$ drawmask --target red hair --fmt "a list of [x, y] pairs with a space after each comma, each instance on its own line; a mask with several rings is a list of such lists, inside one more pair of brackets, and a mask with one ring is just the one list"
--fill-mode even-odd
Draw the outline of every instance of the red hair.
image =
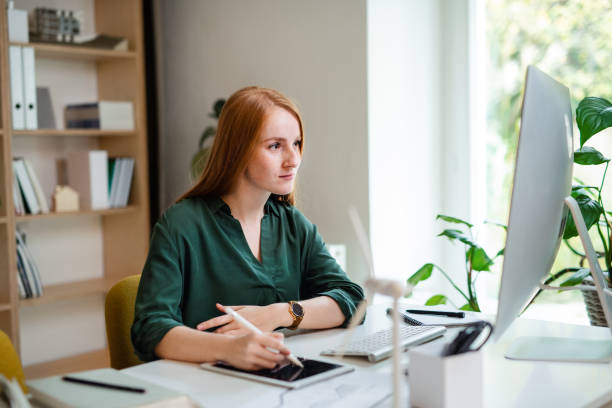
[[[300, 155], [303, 151], [304, 137], [302, 121], [297, 108], [290, 100], [276, 90], [252, 86], [241, 89], [231, 95], [223, 107], [219, 119], [217, 130], [208, 161], [196, 184], [180, 197], [177, 202], [190, 197], [221, 196], [230, 191], [246, 168], [251, 158], [264, 123], [271, 108], [280, 107], [294, 116], [298, 123], [302, 142], [300, 146]], [[294, 205], [295, 201], [294, 191], [284, 195], [273, 195], [278, 201]]]

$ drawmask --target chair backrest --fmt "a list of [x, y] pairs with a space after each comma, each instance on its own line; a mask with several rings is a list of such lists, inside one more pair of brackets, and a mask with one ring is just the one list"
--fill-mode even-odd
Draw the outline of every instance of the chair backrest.
[[131, 340], [130, 332], [132, 323], [134, 318], [134, 309], [137, 292], [140, 279], [140, 275], [132, 275], [121, 280], [112, 287], [106, 296], [105, 309], [106, 330], [110, 355], [111, 368], [122, 369], [143, 363], [136, 355]]
[[0, 373], [10, 380], [16, 378], [25, 394], [29, 391], [25, 383], [25, 377], [21, 363], [14, 347], [9, 337], [4, 332], [0, 330]]

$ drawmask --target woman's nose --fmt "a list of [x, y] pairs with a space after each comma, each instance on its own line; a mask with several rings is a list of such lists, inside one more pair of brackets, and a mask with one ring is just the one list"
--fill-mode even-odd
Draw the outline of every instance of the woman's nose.
[[301, 155], [298, 149], [292, 149], [288, 154], [285, 160], [285, 165], [288, 167], [298, 167], [300, 163], [301, 159]]

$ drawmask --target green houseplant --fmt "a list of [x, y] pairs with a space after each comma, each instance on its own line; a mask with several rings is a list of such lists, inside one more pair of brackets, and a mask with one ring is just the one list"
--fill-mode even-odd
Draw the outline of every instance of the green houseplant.
[[[193, 157], [190, 164], [190, 171], [192, 180], [196, 180], [202, 173], [205, 167], [209, 157], [213, 139], [216, 133], [216, 126], [207, 126], [201, 135], [198, 144], [198, 150]], [[215, 101], [213, 105], [213, 110], [208, 116], [217, 120], [226, 101], [227, 100], [220, 98]]]
[[[474, 240], [472, 232], [473, 226], [471, 223], [457, 218], [439, 214], [435, 220], [441, 220], [447, 223], [455, 224], [456, 228], [445, 229], [437, 236], [446, 238], [452, 243], [458, 242], [464, 246], [465, 257], [466, 285], [467, 290], [462, 290], [444, 270], [439, 266], [433, 263], [426, 263], [407, 279], [407, 283], [412, 286], [416, 286], [420, 282], [427, 280], [432, 274], [434, 270], [438, 271], [448, 280], [455, 290], [459, 293], [466, 303], [460, 307], [461, 310], [480, 311], [475, 285], [477, 278], [481, 272], [490, 272], [490, 268], [494, 263], [495, 259], [503, 255], [504, 249], [499, 250], [493, 258], [490, 258], [484, 249]], [[446, 295], [440, 294], [436, 294], [428, 299], [425, 304], [430, 305], [445, 304], [448, 302], [452, 303]], [[500, 224], [494, 224], [505, 229], [506, 227]]]
[[[588, 230], [595, 229], [597, 238], [594, 243], [598, 257], [608, 281], [608, 285], [612, 285], [612, 277], [610, 273], [612, 269], [612, 212], [606, 210], [602, 196], [603, 189], [610, 160], [593, 147], [585, 145], [593, 136], [612, 126], [612, 103], [605, 99], [596, 97], [585, 97], [578, 105], [576, 112], [576, 120], [580, 135], [580, 148], [574, 152], [574, 164], [586, 166], [599, 166], [604, 165], [600, 184], [594, 186], [586, 185], [579, 180], [577, 185], [573, 185], [571, 194], [576, 200], [580, 208]], [[578, 235], [574, 221], [570, 213], [563, 236], [564, 243], [574, 255], [580, 258], [576, 266], [566, 267], [552, 274], [545, 280], [544, 284], [548, 285], [559, 280], [559, 287], [569, 287], [581, 284], [593, 285], [590, 275], [590, 269], [584, 266], [586, 257], [584, 253], [570, 243], [569, 239]], [[605, 320], [595, 292], [589, 291], [582, 291], [592, 324], [605, 325]], [[541, 290], [536, 295], [534, 299], [540, 294]]]

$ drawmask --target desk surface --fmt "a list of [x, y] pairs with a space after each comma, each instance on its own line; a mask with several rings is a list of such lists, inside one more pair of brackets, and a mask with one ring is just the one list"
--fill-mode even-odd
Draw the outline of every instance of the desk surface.
[[[610, 339], [609, 329], [589, 326], [580, 326], [525, 319], [518, 319], [498, 343], [489, 342], [483, 349], [484, 407], [548, 406], [561, 407], [598, 407], [612, 401], [612, 364], [557, 363], [517, 361], [505, 359], [503, 355], [511, 341], [517, 337], [526, 335], [537, 336], [575, 337], [595, 339]], [[268, 406], [277, 406], [281, 395], [286, 389], [201, 370], [198, 365], [164, 360], [160, 360], [122, 370], [126, 373], [185, 393], [204, 406], [241, 406], [250, 404], [256, 399], [260, 402], [269, 401]], [[288, 335], [286, 343], [294, 354], [310, 358], [321, 359], [320, 350], [343, 343], [345, 329], [334, 329]], [[385, 315], [386, 303], [369, 307], [366, 322], [355, 330], [354, 336], [362, 336], [390, 326], [391, 322]], [[363, 359], [345, 358], [341, 363], [353, 366], [362, 374], [387, 375], [391, 384], [391, 359], [372, 364]], [[446, 336], [454, 336], [455, 331], [449, 330]], [[391, 405], [389, 398], [381, 406]], [[407, 365], [408, 361], [406, 352], [403, 359]]]

